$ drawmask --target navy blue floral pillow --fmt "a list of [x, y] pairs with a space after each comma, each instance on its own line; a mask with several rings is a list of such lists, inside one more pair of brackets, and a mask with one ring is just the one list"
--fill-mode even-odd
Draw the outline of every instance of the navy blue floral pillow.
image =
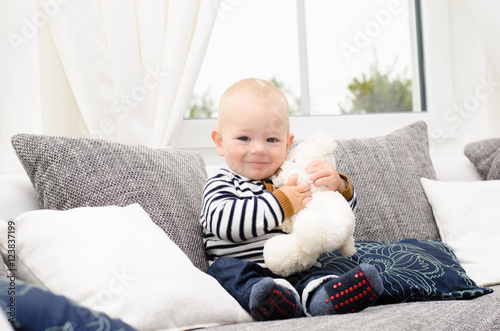
[[105, 314], [90, 310], [71, 301], [63, 296], [56, 295], [41, 287], [31, 285], [22, 281], [9, 278], [0, 278], [0, 308], [15, 330], [90, 330], [96, 330], [108, 331], [115, 330], [126, 331], [135, 329], [118, 319], [113, 319]]
[[380, 304], [395, 303], [407, 301], [436, 300], [469, 299], [493, 292], [490, 288], [480, 287], [471, 279], [467, 275], [449, 246], [437, 240], [426, 240], [408, 239], [400, 241], [360, 241], [356, 242], [357, 253], [349, 258], [343, 257], [337, 252], [333, 252], [322, 255], [319, 259], [321, 263], [338, 269], [340, 273], [345, 273], [360, 263], [369, 263], [377, 268], [381, 276], [385, 290], [376, 302]]

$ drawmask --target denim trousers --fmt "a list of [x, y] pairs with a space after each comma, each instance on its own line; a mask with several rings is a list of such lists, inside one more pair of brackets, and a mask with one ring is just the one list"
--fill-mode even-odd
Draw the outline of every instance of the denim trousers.
[[[245, 261], [234, 258], [220, 258], [213, 263], [206, 272], [215, 278], [225, 290], [235, 298], [245, 310], [250, 311], [249, 304], [251, 290], [253, 285], [264, 278], [269, 277], [275, 279], [284, 278], [272, 273], [269, 269], [263, 268], [258, 264], [254, 262]], [[341, 276], [336, 269], [325, 267], [313, 267], [305, 271], [285, 278], [297, 291], [301, 298], [306, 287], [313, 281], [330, 276]]]

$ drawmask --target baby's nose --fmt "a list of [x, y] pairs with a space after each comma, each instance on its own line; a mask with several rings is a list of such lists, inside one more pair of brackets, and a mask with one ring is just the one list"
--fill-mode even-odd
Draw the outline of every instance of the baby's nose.
[[260, 154], [265, 153], [266, 149], [264, 144], [260, 142], [254, 142], [252, 145], [252, 152], [256, 154]]

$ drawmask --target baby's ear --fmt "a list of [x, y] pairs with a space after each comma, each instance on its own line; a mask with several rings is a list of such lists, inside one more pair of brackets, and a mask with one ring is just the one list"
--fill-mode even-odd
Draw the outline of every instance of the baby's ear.
[[218, 129], [214, 129], [211, 134], [212, 139], [214, 142], [217, 150], [217, 154], [220, 156], [224, 156], [223, 141], [222, 136]]
[[293, 143], [294, 139], [294, 134], [289, 134], [287, 138], [287, 147], [286, 145], [287, 153], [288, 153]]

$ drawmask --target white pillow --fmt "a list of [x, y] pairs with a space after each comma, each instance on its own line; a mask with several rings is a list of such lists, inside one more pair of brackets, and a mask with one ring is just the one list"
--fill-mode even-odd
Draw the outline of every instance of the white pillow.
[[432, 208], [442, 240], [451, 247], [467, 274], [480, 286], [488, 286], [500, 284], [500, 180], [464, 182], [441, 182], [422, 178], [421, 180], [425, 193]]
[[[92, 309], [106, 313], [112, 317], [118, 318], [140, 330], [177, 329], [195, 328], [252, 321], [251, 317], [214, 279], [193, 266], [189, 259], [150, 218], [137, 203], [126, 207], [83, 207], [65, 211], [43, 210], [26, 212], [16, 218], [14, 227], [10, 232], [15, 239], [17, 278], [45, 286], [54, 293], [64, 295]], [[2, 255], [7, 262], [8, 248], [8, 223], [0, 220], [0, 249]]]

